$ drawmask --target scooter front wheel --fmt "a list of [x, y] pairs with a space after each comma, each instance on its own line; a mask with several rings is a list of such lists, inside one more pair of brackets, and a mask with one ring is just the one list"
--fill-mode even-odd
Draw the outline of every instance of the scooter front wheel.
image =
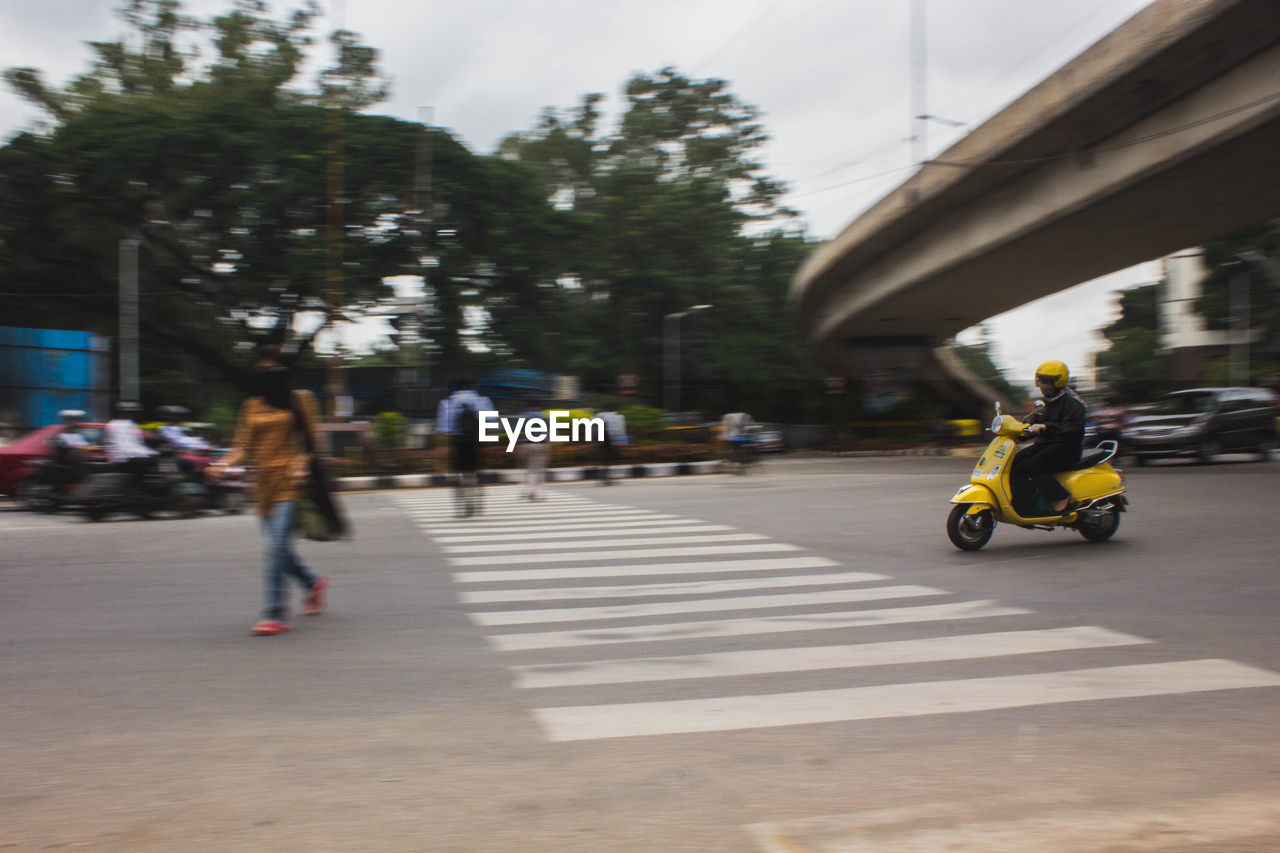
[[974, 514], [969, 514], [969, 505], [957, 504], [951, 511], [947, 520], [947, 533], [950, 540], [958, 549], [969, 551], [981, 549], [992, 537], [995, 524], [991, 511], [986, 509]]

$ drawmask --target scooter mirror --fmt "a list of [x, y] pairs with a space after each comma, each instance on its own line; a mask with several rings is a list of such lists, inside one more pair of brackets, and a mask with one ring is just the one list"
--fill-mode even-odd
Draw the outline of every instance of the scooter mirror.
[[1036, 411], [1043, 409], [1046, 405], [1043, 400], [1036, 400], [1034, 403], [1034, 407]]
[[997, 400], [994, 405], [995, 413], [998, 418], [1002, 413], [1001, 408], [1001, 404], [999, 400]]

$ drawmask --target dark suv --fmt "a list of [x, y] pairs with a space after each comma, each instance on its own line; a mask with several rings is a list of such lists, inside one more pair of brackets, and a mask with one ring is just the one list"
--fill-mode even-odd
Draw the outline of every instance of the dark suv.
[[1140, 465], [1151, 458], [1189, 456], [1205, 464], [1220, 452], [1255, 451], [1265, 462], [1277, 440], [1277, 417], [1280, 413], [1276, 395], [1269, 390], [1257, 388], [1201, 388], [1170, 393], [1151, 408], [1131, 420], [1122, 433], [1122, 452], [1134, 457]]

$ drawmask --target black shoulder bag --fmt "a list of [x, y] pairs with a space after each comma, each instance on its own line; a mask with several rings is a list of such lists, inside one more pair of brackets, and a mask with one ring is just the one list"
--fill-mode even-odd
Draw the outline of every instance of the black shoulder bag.
[[325, 470], [312, 444], [310, 432], [306, 426], [305, 419], [295, 398], [292, 408], [296, 426], [301, 433], [303, 446], [308, 455], [308, 469], [305, 481], [299, 485], [295, 525], [307, 539], [318, 541], [329, 541], [350, 536], [350, 527], [332, 495]]

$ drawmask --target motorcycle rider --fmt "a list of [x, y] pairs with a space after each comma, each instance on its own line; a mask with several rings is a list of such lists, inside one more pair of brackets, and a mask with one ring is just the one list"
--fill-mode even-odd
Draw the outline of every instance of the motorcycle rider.
[[90, 443], [81, 430], [85, 411], [68, 409], [59, 412], [60, 419], [64, 422], [65, 427], [58, 435], [56, 439], [59, 461], [63, 461], [70, 451], [81, 451], [90, 447]]
[[1056, 479], [1052, 473], [1071, 469], [1079, 460], [1082, 453], [1086, 408], [1084, 403], [1069, 386], [1069, 370], [1062, 361], [1050, 360], [1038, 366], [1035, 373], [1035, 383], [1045, 403], [1024, 420], [1030, 424], [1028, 431], [1035, 439], [1033, 446], [1019, 452], [1015, 462], [1015, 473], [1029, 480], [1050, 503], [1055, 513], [1068, 514], [1079, 504]]
[[158, 431], [160, 436], [174, 446], [179, 452], [196, 453], [202, 453], [208, 451], [210, 447], [208, 443], [197, 437], [188, 435], [181, 422], [190, 416], [190, 411], [182, 406], [161, 406], [157, 412], [166, 422]]
[[132, 476], [131, 480], [135, 488], [140, 486], [151, 459], [157, 453], [144, 442], [141, 430], [133, 418], [143, 410], [137, 402], [129, 401], [118, 401], [114, 408], [115, 418], [107, 423], [104, 433], [104, 444], [108, 460], [118, 465], [121, 470], [128, 471]]

